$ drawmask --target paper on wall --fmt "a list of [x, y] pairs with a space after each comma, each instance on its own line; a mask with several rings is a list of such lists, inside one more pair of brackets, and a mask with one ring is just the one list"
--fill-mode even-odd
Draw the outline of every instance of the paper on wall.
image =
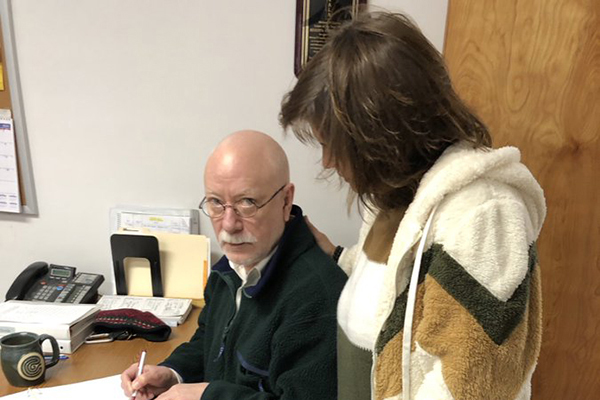
[[19, 213], [21, 210], [18, 175], [17, 164], [15, 138], [13, 124], [13, 120], [2, 113], [0, 116], [0, 211], [5, 212]]

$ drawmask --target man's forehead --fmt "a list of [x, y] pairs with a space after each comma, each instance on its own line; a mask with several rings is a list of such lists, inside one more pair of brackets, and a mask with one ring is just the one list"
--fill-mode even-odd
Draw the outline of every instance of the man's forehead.
[[224, 195], [225, 194], [232, 196], [249, 196], [260, 195], [267, 191], [279, 180], [272, 174], [267, 174], [267, 171], [262, 171], [258, 168], [247, 167], [249, 168], [233, 170], [216, 168], [206, 171], [204, 182], [205, 182], [205, 190], [207, 194], [211, 193]]
[[253, 198], [263, 195], [269, 188], [269, 183], [259, 180], [240, 177], [237, 179], [206, 179], [205, 184], [205, 194], [209, 196], [234, 198], [249, 197]]
[[218, 152], [210, 157], [205, 168], [205, 180], [212, 178], [219, 179], [229, 179], [252, 180], [261, 181], [263, 177], [276, 174], [279, 168], [275, 167], [271, 161], [265, 157], [249, 157], [248, 155], [238, 154], [231, 152]]

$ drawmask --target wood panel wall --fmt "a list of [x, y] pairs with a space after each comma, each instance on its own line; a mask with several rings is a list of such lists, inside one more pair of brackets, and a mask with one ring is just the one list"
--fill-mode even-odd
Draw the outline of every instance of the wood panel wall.
[[543, 282], [544, 326], [542, 350], [533, 383], [533, 399], [600, 399], [600, 101], [600, 0], [450, 0], [444, 53], [457, 91], [476, 111], [491, 129], [495, 146], [514, 145], [521, 149], [523, 162], [529, 167], [544, 189], [548, 207], [548, 215], [538, 243]]

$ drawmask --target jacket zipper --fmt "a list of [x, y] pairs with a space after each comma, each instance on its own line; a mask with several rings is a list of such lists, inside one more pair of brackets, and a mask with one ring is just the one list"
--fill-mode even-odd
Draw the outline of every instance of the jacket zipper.
[[237, 289], [233, 289], [226, 280], [228, 285], [233, 291], [233, 303], [234, 311], [232, 316], [224, 327], [223, 332], [221, 338], [221, 343], [218, 354], [212, 362], [217, 362], [222, 356], [224, 352], [226, 344], [227, 337], [233, 322], [238, 313], [238, 309], [236, 305], [236, 295]]
[[[375, 400], [375, 370], [377, 357], [376, 352], [376, 346], [374, 346], [372, 350], [372, 355], [373, 359], [371, 369], [371, 400]], [[400, 269], [399, 267], [404, 261], [410, 251], [419, 240], [422, 234], [422, 230], [414, 242], [402, 256], [396, 267], [396, 275]], [[386, 317], [382, 320], [384, 321], [382, 326], [379, 330], [380, 333], [384, 328], [387, 321], [393, 310], [394, 301], [392, 301], [390, 306], [386, 312]], [[406, 289], [408, 289], [410, 282], [410, 273], [409, 275], [409, 280]], [[397, 293], [397, 287], [394, 292], [394, 298]], [[380, 335], [379, 333], [376, 339], [376, 344]]]

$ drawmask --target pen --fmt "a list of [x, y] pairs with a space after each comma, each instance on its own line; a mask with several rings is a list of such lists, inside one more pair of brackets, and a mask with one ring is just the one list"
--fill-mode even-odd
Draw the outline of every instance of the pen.
[[[143, 350], [141, 354], [140, 359], [138, 365], [138, 369], [137, 371], [136, 378], [142, 374], [145, 362], [146, 354], [146, 350]], [[137, 390], [135, 390], [132, 394], [132, 399], [135, 400], [135, 398], [137, 394]]]
[[[59, 354], [59, 360], [67, 360], [69, 357], [65, 355], [61, 354], [60, 356]], [[44, 358], [47, 360], [51, 360], [52, 358], [52, 356], [44, 355]]]

